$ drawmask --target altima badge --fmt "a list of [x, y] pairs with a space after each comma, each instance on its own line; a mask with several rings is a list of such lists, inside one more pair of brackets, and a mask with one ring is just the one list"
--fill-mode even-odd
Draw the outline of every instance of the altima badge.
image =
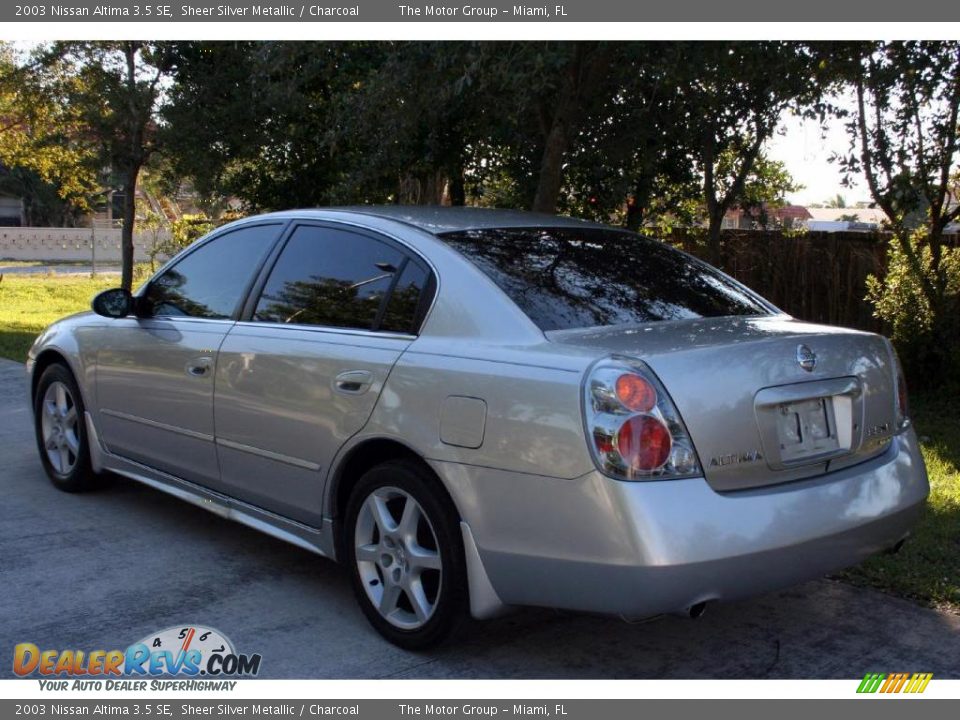
[[764, 458], [759, 450], [747, 451], [749, 452], [736, 453], [712, 457], [710, 463], [710, 467], [719, 467], [758, 462]]
[[817, 356], [807, 345], [802, 344], [797, 347], [796, 359], [801, 368], [809, 372], [813, 371], [817, 363]]

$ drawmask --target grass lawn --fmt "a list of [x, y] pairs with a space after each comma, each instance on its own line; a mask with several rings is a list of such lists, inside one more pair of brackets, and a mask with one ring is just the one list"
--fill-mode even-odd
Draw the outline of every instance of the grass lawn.
[[[860, 585], [867, 585], [910, 598], [927, 605], [960, 613], [960, 415], [955, 404], [943, 399], [916, 398], [912, 410], [918, 434], [925, 439], [922, 443], [931, 485], [931, 493], [925, 517], [898, 555], [877, 557], [841, 575], [844, 580]], [[0, 356], [23, 362], [34, 337], [49, 323], [68, 314], [88, 309], [94, 293], [117, 284], [117, 277], [96, 278], [69, 276], [25, 276], [7, 275], [0, 284]]]
[[7, 260], [0, 259], [0, 268], [36, 267], [44, 265], [44, 262], [33, 260], [29, 261]]
[[25, 275], [6, 274], [0, 284], [0, 356], [21, 362], [25, 361], [27, 351], [35, 338], [45, 326], [62, 317], [89, 308], [92, 297], [101, 290], [118, 285], [117, 277], [105, 277], [91, 278], [87, 276]]
[[922, 445], [931, 487], [931, 491], [925, 516], [898, 554], [875, 557], [842, 575], [843, 579], [858, 585], [867, 585], [915, 600], [929, 606], [960, 613], [960, 415], [955, 404], [944, 398], [932, 399], [918, 398], [913, 401], [911, 410]]

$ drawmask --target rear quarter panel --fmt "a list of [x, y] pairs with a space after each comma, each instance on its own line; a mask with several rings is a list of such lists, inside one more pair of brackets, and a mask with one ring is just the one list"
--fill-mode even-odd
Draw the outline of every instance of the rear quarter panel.
[[[586, 360], [550, 363], [547, 356], [517, 352], [486, 352], [480, 348], [458, 347], [458, 343], [437, 343], [425, 339], [414, 342], [396, 363], [384, 387], [379, 402], [362, 434], [396, 438], [429, 460], [469, 464], [517, 472], [561, 478], [575, 478], [593, 469], [584, 435], [580, 409], [580, 384]], [[442, 417], [449, 398], [477, 398], [487, 405], [479, 447], [456, 446], [441, 439]]]

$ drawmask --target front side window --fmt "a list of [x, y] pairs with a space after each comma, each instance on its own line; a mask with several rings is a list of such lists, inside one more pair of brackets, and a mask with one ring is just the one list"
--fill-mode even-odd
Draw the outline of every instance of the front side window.
[[150, 283], [144, 296], [152, 315], [164, 317], [188, 317], [218, 319], [231, 318], [248, 285], [277, 236], [282, 225], [272, 224], [246, 227], [226, 232], [193, 251]]
[[[267, 281], [252, 318], [256, 321], [370, 330], [403, 328], [410, 331], [423, 282], [412, 269], [416, 267], [400, 250], [363, 234], [328, 227], [304, 225], [296, 228], [280, 255]], [[384, 302], [395, 288], [391, 301], [384, 307]]]
[[774, 309], [759, 298], [712, 267], [655, 240], [622, 231], [595, 229], [522, 228], [470, 230], [439, 236], [474, 263], [498, 285], [540, 329], [545, 331], [709, 317], [770, 314]]

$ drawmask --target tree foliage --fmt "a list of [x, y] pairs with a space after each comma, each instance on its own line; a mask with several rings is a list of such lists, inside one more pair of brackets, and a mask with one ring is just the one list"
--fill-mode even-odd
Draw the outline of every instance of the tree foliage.
[[[372, 63], [379, 61], [382, 50], [375, 44], [307, 43], [185, 42], [174, 47], [176, 70], [167, 105], [162, 114], [165, 125], [164, 137], [176, 171], [192, 179], [198, 191], [212, 196], [237, 196], [250, 211], [345, 202], [386, 200], [377, 183], [369, 184], [370, 174], [359, 172], [366, 163], [382, 164], [374, 159], [365, 159], [354, 151], [356, 141], [341, 129], [337, 109], [363, 87], [359, 85]], [[357, 134], [364, 134], [364, 115], [355, 116]]]
[[54, 89], [75, 83], [71, 78], [38, 72], [35, 66], [23, 66], [11, 45], [0, 42], [0, 167], [3, 171], [5, 185], [29, 198], [42, 200], [49, 194], [43, 184], [49, 185], [58, 197], [67, 204], [82, 209], [88, 206], [90, 197], [96, 188], [95, 177], [96, 167], [93, 150], [86, 141], [78, 107], [62, 101]]
[[[960, 345], [960, 330], [955, 319], [960, 315], [960, 288], [956, 279], [956, 252], [943, 244], [944, 229], [960, 217], [960, 45], [954, 42], [861, 43], [847, 49], [845, 72], [856, 96], [856, 106], [848, 125], [851, 143], [849, 155], [838, 159], [847, 175], [863, 173], [876, 205], [882, 209], [894, 234], [896, 246], [890, 257], [891, 270], [883, 282], [875, 281], [870, 292], [879, 316], [887, 318], [893, 325], [917, 373], [924, 372], [943, 378]], [[898, 313], [916, 317], [898, 319]]]
[[[770, 212], [786, 205], [786, 195], [802, 189], [791, 176], [784, 163], [769, 159], [762, 151], [754, 160], [750, 171], [745, 179], [738, 204], [754, 221], [759, 227], [768, 228], [775, 224], [772, 220]], [[735, 173], [730, 167], [738, 161], [735, 157], [721, 157], [717, 165], [721, 175], [728, 178]]]
[[41, 76], [51, 79], [58, 100], [75, 112], [87, 138], [96, 147], [101, 164], [117, 178], [115, 184], [123, 194], [121, 241], [122, 265], [121, 285], [129, 290], [132, 286], [134, 265], [133, 237], [136, 212], [136, 193], [141, 169], [158, 149], [157, 114], [163, 98], [163, 80], [172, 68], [172, 56], [168, 44], [129, 40], [117, 41], [57, 42], [38, 51], [36, 61], [43, 70]]
[[684, 98], [684, 117], [691, 156], [702, 185], [702, 194], [708, 228], [708, 253], [714, 264], [720, 261], [720, 228], [727, 211], [744, 202], [748, 179], [765, 175], [754, 170], [765, 143], [773, 137], [785, 111], [792, 107], [798, 112], [814, 115], [824, 112], [824, 93], [833, 79], [833, 70], [825, 59], [829, 49], [810, 44], [786, 42], [722, 42], [718, 43], [688, 43], [689, 56], [678, 89]]
[[[684, 202], [703, 200], [717, 214], [739, 201], [757, 156], [789, 101], [810, 102], [815, 55], [806, 45], [779, 43], [756, 44], [545, 42], [447, 43], [187, 43], [176, 43], [176, 72], [164, 118], [176, 170], [192, 178], [201, 191], [239, 196], [250, 210], [331, 203], [382, 202], [504, 205], [622, 221], [634, 228]], [[717, 176], [721, 157], [736, 159], [730, 180]]]

